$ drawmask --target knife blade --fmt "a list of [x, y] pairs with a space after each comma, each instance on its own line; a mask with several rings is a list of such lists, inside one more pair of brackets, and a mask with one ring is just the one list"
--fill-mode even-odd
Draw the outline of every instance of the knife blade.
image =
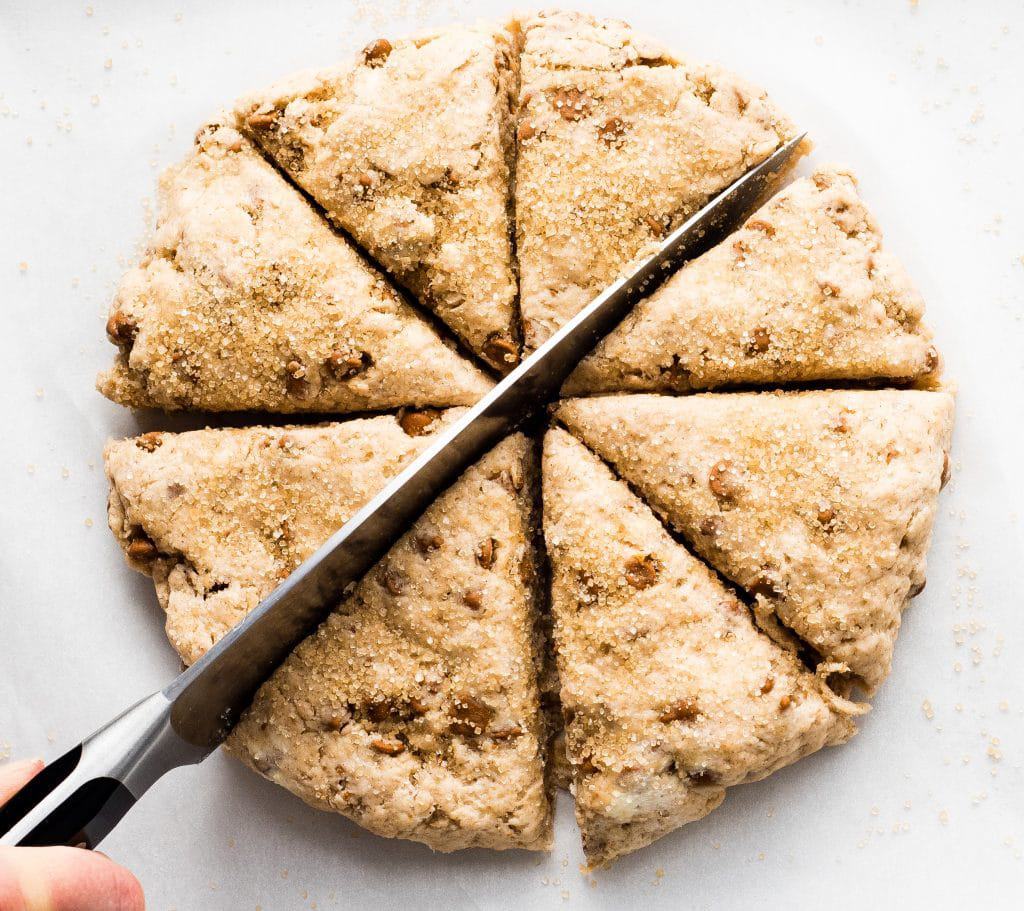
[[45, 768], [0, 811], [0, 844], [78, 844], [93, 848], [158, 778], [176, 766], [200, 762], [225, 739], [263, 682], [375, 564], [442, 491], [497, 442], [554, 399], [577, 363], [624, 318], [632, 307], [678, 267], [718, 243], [748, 215], [786, 169], [804, 138], [801, 134], [745, 174], [664, 239], [652, 253], [605, 290], [455, 422], [437, 433], [429, 446], [203, 656], [160, 691], [143, 700]]

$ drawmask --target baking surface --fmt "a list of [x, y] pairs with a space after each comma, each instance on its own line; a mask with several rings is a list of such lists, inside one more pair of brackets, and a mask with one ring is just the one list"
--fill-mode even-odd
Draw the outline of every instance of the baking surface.
[[[815, 755], [761, 783], [734, 789], [718, 811], [592, 877], [580, 874], [581, 853], [569, 799], [560, 800], [555, 851], [547, 856], [522, 853], [434, 855], [420, 845], [376, 839], [340, 817], [318, 813], [222, 755], [164, 778], [102, 846], [141, 877], [152, 909], [524, 907], [746, 908], [756, 901], [796, 907], [1014, 905], [1024, 871], [1024, 633], [1019, 577], [1024, 558], [1021, 467], [1024, 421], [1024, 184], [1018, 171], [1024, 137], [1019, 96], [1024, 38], [1024, 8], [1010, 0], [979, 5], [951, 0], [777, 3], [720, 0], [716, 4], [579, 2], [572, 6], [624, 18], [686, 56], [720, 62], [764, 86], [816, 143], [813, 161], [849, 163], [861, 179], [861, 192], [928, 301], [928, 317], [959, 393], [953, 479], [941, 500], [926, 589], [906, 615], [891, 676], [851, 744]], [[56, 755], [177, 672], [150, 581], [129, 571], [105, 523], [106, 487], [100, 453], [107, 436], [196, 425], [196, 419], [132, 416], [93, 391], [94, 374], [114, 356], [102, 330], [114, 283], [132, 260], [149, 221], [157, 172], [184, 154], [201, 119], [240, 94], [295, 70], [329, 63], [372, 39], [477, 16], [498, 17], [521, 5], [497, 2], [311, 2], [41, 3], [0, 1], [0, 355], [4, 364], [0, 469], [5, 480], [0, 524], [0, 756]]]

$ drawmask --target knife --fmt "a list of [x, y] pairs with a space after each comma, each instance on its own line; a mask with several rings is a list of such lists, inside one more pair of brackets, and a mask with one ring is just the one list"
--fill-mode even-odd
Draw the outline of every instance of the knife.
[[317, 626], [444, 489], [498, 441], [553, 400], [578, 362], [625, 317], [635, 303], [687, 260], [701, 254], [734, 230], [768, 193], [804, 139], [801, 134], [737, 180], [673, 232], [629, 273], [617, 280], [491, 390], [460, 419], [438, 434], [432, 444], [202, 657], [161, 690], [139, 702], [46, 767], [0, 809], [0, 845], [68, 845], [94, 848], [156, 780], [175, 767], [202, 762], [227, 736], [264, 681]]

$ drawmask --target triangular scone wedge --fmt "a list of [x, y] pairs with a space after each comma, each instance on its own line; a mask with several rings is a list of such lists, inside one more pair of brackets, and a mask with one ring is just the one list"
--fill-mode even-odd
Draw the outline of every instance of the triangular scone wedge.
[[251, 409], [278, 412], [348, 412], [405, 406], [470, 404], [489, 388], [490, 382], [470, 361], [451, 349], [418, 313], [336, 233], [237, 130], [214, 122], [199, 133], [193, 153], [161, 177], [157, 231], [142, 262], [124, 276], [110, 311], [107, 333], [121, 350], [113, 369], [99, 378], [99, 389], [112, 400], [129, 406], [222, 411]]
[[924, 304], [899, 262], [883, 247], [881, 231], [857, 193], [854, 177], [843, 169], [823, 168], [783, 189], [724, 242], [688, 264], [636, 308], [579, 366], [566, 384], [565, 394], [634, 391], [684, 391], [740, 384], [772, 384], [829, 380], [886, 380], [904, 382], [932, 381], [938, 373], [938, 354], [922, 321]]
[[177, 434], [153, 432], [136, 438], [110, 442], [105, 449], [105, 469], [110, 481], [109, 524], [133, 567], [153, 577], [171, 643], [187, 664], [196, 660], [431, 442], [432, 434], [462, 412], [456, 409], [438, 415], [432, 412], [407, 412], [400, 418], [385, 416], [315, 426], [205, 430]]
[[551, 817], [544, 772], [544, 731], [537, 682], [535, 579], [532, 518], [536, 468], [533, 445], [518, 434], [502, 442], [442, 495], [312, 637], [306, 640], [263, 687], [230, 739], [230, 748], [254, 768], [316, 807], [340, 812], [380, 835], [418, 840], [441, 852], [470, 847], [546, 849], [550, 842]]
[[493, 366], [506, 371], [518, 358], [518, 340], [514, 326], [516, 286], [511, 251], [510, 180], [514, 144], [512, 114], [519, 72], [514, 35], [500, 28], [455, 26], [429, 35], [401, 41], [376, 40], [355, 61], [322, 72], [302, 74], [242, 100], [237, 109], [240, 124], [284, 170], [393, 275]]
[[808, 671], [793, 654], [757, 629], [750, 612], [705, 565], [669, 536], [653, 513], [600, 460], [565, 431], [556, 428], [547, 434], [543, 462], [544, 532], [552, 568], [552, 607], [576, 810], [588, 863], [596, 867], [648, 844], [684, 824], [703, 817], [720, 804], [729, 786], [756, 780], [827, 745], [842, 743], [856, 732], [852, 717], [865, 709], [834, 694], [822, 676]]
[[517, 244], [525, 347], [535, 348], [616, 278], [622, 269], [714, 195], [795, 135], [791, 125], [758, 88], [721, 69], [679, 59], [657, 43], [632, 31], [627, 24], [573, 12], [538, 13], [524, 20], [516, 175]]
[[782, 641], [798, 637], [834, 670], [843, 667], [871, 693], [888, 674], [903, 608], [925, 583], [926, 558], [939, 490], [946, 476], [955, 400], [948, 392], [909, 390], [836, 390], [783, 393], [704, 394], [680, 397], [641, 395], [568, 400], [558, 408], [557, 418], [604, 459], [717, 570], [756, 597], [758, 619]]

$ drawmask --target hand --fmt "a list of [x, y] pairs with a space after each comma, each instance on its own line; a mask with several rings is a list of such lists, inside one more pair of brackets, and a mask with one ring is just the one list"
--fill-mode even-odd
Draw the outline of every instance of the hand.
[[[28, 848], [0, 847], [0, 911], [144, 911], [144, 900], [142, 888], [134, 876], [100, 853], [64, 847]], [[0, 766], [0, 807], [6, 802], [44, 767], [40, 760], [28, 760]]]

